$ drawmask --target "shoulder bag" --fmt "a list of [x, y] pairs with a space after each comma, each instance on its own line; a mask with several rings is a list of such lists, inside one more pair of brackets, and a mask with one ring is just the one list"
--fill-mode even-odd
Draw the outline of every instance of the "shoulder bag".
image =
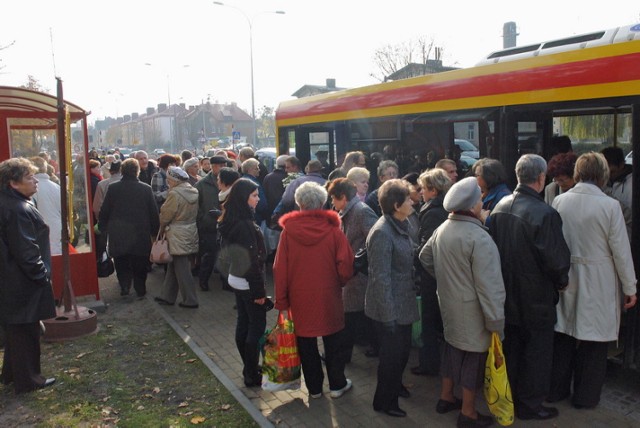
[[152, 245], [150, 256], [150, 262], [158, 264], [166, 264], [172, 262], [172, 257], [169, 251], [168, 242], [165, 235], [163, 230], [159, 230], [158, 234], [156, 239]]

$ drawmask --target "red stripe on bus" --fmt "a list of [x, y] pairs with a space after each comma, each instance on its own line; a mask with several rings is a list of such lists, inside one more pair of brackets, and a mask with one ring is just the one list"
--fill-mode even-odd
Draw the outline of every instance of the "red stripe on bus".
[[278, 120], [316, 115], [333, 114], [346, 111], [380, 108], [403, 105], [522, 92], [610, 83], [640, 79], [640, 52], [626, 55], [596, 59], [501, 73], [433, 83], [429, 83], [359, 95], [335, 98], [286, 107], [278, 112]]

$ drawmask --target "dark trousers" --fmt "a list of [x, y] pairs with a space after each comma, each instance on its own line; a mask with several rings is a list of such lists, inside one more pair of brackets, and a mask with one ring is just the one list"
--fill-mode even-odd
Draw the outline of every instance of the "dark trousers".
[[235, 339], [237, 347], [244, 364], [244, 368], [243, 373], [246, 381], [256, 380], [258, 376], [258, 366], [259, 356], [258, 343], [265, 331], [266, 325], [266, 313], [262, 306], [255, 303], [251, 295], [249, 290], [235, 290], [237, 313], [237, 319]]
[[346, 362], [350, 362], [352, 355], [354, 344], [365, 345], [370, 345], [371, 343], [370, 336], [372, 332], [370, 319], [365, 315], [364, 311], [357, 311], [355, 312], [345, 312], [344, 346], [346, 355]]
[[204, 287], [208, 286], [209, 280], [214, 270], [218, 252], [219, 249], [216, 241], [217, 235], [216, 233], [205, 233], [204, 235], [200, 235], [199, 250], [199, 284]]
[[377, 373], [377, 385], [374, 397], [373, 404], [374, 409], [379, 410], [386, 410], [398, 408], [398, 398], [402, 385], [402, 375], [408, 361], [411, 345], [411, 338], [412, 324], [400, 325], [396, 323], [382, 323], [374, 320], [374, 327], [378, 338], [379, 348], [379, 363]]
[[22, 324], [12, 324], [6, 325], [5, 351], [4, 355], [2, 372], [0, 376], [0, 380], [5, 384], [14, 383], [15, 393], [22, 393], [32, 391], [43, 385], [46, 380], [41, 374], [40, 359], [40, 327], [39, 322]]
[[525, 405], [525, 410], [535, 410], [542, 404], [547, 395], [549, 390], [553, 356], [554, 332], [552, 328], [546, 329], [531, 329], [521, 326], [506, 324], [505, 329], [505, 337], [503, 343], [503, 349], [507, 365], [508, 376], [516, 409]]
[[[301, 362], [302, 370], [307, 388], [310, 394], [317, 394], [322, 392], [322, 388], [324, 377], [322, 366], [322, 361], [318, 349], [317, 337], [303, 337], [297, 336], [297, 344]], [[346, 360], [345, 361], [344, 329], [336, 333], [322, 337], [325, 355], [325, 362], [330, 390], [338, 390], [346, 386], [346, 378], [344, 372]]]
[[431, 282], [424, 281], [420, 284], [422, 317], [421, 316], [422, 331], [421, 336], [423, 344], [419, 351], [419, 366], [422, 370], [437, 374], [439, 371], [440, 365], [441, 345], [443, 342], [443, 324], [441, 316], [438, 298], [436, 291], [437, 287], [435, 281]]
[[127, 292], [130, 290], [132, 282], [135, 291], [138, 296], [144, 296], [146, 293], [146, 283], [149, 261], [149, 256], [125, 255], [122, 256], [114, 257], [114, 264], [118, 280], [121, 290]]
[[606, 375], [608, 342], [579, 341], [573, 337], [562, 333], [555, 333], [552, 376], [551, 387], [549, 397], [559, 399], [570, 396], [571, 390], [571, 383], [573, 379], [573, 391], [572, 404], [587, 407], [595, 407], [599, 402], [602, 389]]

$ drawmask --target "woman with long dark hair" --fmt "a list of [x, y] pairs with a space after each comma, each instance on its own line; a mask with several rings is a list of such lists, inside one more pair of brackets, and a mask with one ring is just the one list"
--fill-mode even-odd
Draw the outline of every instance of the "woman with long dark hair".
[[254, 221], [255, 208], [259, 202], [258, 185], [250, 180], [242, 178], [234, 183], [223, 205], [223, 212], [219, 220], [218, 230], [221, 241], [221, 247], [228, 261], [228, 282], [235, 292], [237, 309], [236, 344], [244, 365], [243, 374], [245, 386], [261, 386], [261, 375], [258, 363], [259, 359], [258, 341], [265, 331], [266, 323], [266, 313], [264, 306], [266, 299], [264, 273], [266, 254], [263, 235]]

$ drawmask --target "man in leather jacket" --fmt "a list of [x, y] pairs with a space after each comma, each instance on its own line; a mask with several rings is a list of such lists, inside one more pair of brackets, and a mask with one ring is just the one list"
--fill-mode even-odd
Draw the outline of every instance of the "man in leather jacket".
[[504, 352], [514, 401], [516, 416], [521, 419], [548, 419], [558, 416], [557, 408], [541, 406], [549, 388], [552, 363], [552, 354], [558, 295], [567, 285], [570, 265], [570, 252], [563, 236], [561, 219], [558, 212], [545, 203], [539, 193], [544, 189], [547, 165], [544, 159], [538, 155], [528, 154], [521, 157], [515, 166], [518, 185], [513, 194], [503, 198], [493, 210], [491, 216], [490, 233], [498, 246], [506, 291]]

